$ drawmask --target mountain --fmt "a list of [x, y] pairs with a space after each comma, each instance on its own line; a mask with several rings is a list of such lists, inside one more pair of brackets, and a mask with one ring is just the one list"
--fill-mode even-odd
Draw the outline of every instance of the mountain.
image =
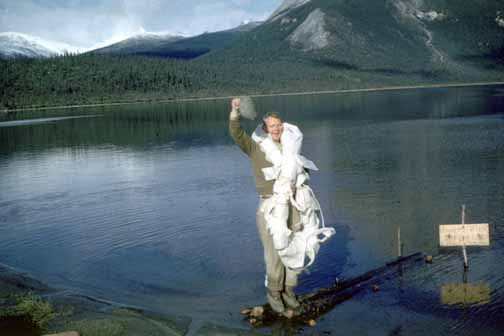
[[287, 68], [309, 69], [314, 76], [327, 76], [328, 71], [338, 71], [340, 76], [347, 74], [349, 79], [362, 80], [374, 75], [388, 80], [395, 76], [410, 76], [417, 80], [431, 80], [484, 79], [485, 71], [502, 71], [504, 64], [504, 7], [501, 0], [491, 0], [462, 2], [458, 0], [306, 0], [285, 0], [265, 23], [245, 35], [231, 47], [204, 57], [201, 61], [209, 63], [254, 63], [255, 72], [260, 71], [262, 65], [271, 76], [271, 69], [275, 63], [282, 68], [277, 75], [289, 80], [297, 78]]
[[290, 11], [307, 3], [311, 1], [312, 0], [284, 0], [280, 6], [271, 14], [268, 20], [269, 21], [273, 21], [285, 15]]
[[26, 57], [30, 58], [35, 57], [42, 57], [44, 58], [51, 57], [66, 53], [78, 53], [78, 49], [66, 44], [54, 41], [47, 40], [37, 37], [25, 34], [12, 32], [0, 33], [0, 58], [13, 58]]
[[90, 51], [90, 53], [98, 54], [121, 55], [129, 54], [130, 55], [139, 55], [148, 54], [155, 50], [157, 50], [165, 45], [185, 38], [182, 36], [167, 34], [147, 33], [143, 33], [110, 45]]
[[178, 36], [168, 36], [140, 35], [103, 48], [91, 51], [90, 53], [98, 54], [123, 55], [133, 55], [154, 56], [187, 59], [193, 59], [212, 51], [223, 49], [230, 46], [243, 34], [252, 30], [260, 25], [260, 22], [249, 22], [232, 29], [210, 33], [205, 33], [197, 36], [185, 38]]
[[28, 35], [8, 32], [9, 33], [0, 33], [0, 58], [36, 57], [49, 57], [57, 55], [57, 52], [42, 45], [39, 40]]
[[263, 21], [250, 21], [249, 20], [242, 22], [240, 25], [234, 28], [232, 28], [228, 30], [222, 31], [225, 32], [231, 32], [242, 33], [251, 31], [256, 28], [262, 24], [263, 24]]

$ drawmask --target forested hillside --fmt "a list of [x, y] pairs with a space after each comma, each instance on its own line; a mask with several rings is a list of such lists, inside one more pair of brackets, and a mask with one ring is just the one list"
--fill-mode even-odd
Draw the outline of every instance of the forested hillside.
[[1, 77], [0, 84], [1, 100], [3, 107], [9, 109], [32, 106], [46, 106], [144, 100], [159, 98], [172, 98], [189, 96], [202, 89], [200, 77], [204, 76], [210, 81], [212, 76], [206, 71], [199, 72], [195, 67], [191, 67], [186, 63], [171, 59], [125, 56], [85, 55], [70, 55], [47, 59], [32, 59], [0, 60], [0, 67]]
[[200, 59], [189, 61], [161, 58], [133, 56], [78, 55], [44, 59], [32, 59], [0, 60], [0, 111], [28, 107], [38, 107], [115, 102], [161, 100], [182, 98], [228, 96], [242, 94], [259, 94], [381, 87], [395, 85], [409, 85], [500, 80], [502, 72], [489, 72], [485, 78], [461, 76], [446, 72], [369, 70], [355, 69], [328, 62], [324, 59], [303, 59], [302, 56], [272, 55], [269, 61], [258, 60], [252, 52], [248, 58], [218, 62], [211, 59]]

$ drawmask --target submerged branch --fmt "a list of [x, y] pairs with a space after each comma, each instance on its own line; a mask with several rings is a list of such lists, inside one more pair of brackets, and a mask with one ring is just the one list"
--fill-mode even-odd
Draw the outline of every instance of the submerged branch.
[[257, 314], [258, 309], [248, 309], [244, 319], [247, 320], [256, 327], [269, 326], [280, 322], [292, 327], [304, 325], [308, 323], [308, 321], [316, 319], [328, 312], [337, 305], [350, 299], [359, 293], [365, 290], [378, 290], [377, 283], [385, 279], [396, 274], [401, 274], [403, 266], [407, 263], [415, 263], [422, 260], [422, 253], [417, 253], [400, 258], [381, 267], [374, 269], [354, 278], [343, 281], [337, 279], [333, 285], [304, 295], [299, 298], [301, 306], [295, 316], [289, 319], [273, 311], [268, 304], [262, 304], [262, 314]]

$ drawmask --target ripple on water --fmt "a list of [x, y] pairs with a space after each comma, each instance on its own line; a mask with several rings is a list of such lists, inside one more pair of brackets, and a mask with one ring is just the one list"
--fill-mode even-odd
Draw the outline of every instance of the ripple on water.
[[[230, 142], [225, 122], [179, 127], [175, 132], [149, 137], [164, 127], [145, 116], [143, 123], [115, 123], [113, 118], [104, 118], [95, 124], [96, 139], [74, 138], [82, 124], [70, 123], [76, 128], [63, 128], [64, 122], [25, 128], [1, 129], [2, 134], [16, 134], [14, 150], [0, 157], [0, 254], [6, 261], [65, 287], [78, 288], [90, 294], [164, 310], [171, 306], [186, 312], [221, 318], [230, 310], [238, 311], [243, 302], [255, 304], [264, 300], [264, 261], [255, 222], [257, 199], [248, 159]], [[400, 224], [406, 251], [434, 254], [434, 263], [404, 273], [402, 279], [393, 278], [380, 294], [368, 292], [338, 307], [321, 325], [337, 322], [332, 331], [347, 325], [355, 326], [355, 316], [359, 316], [358, 334], [395, 332], [406, 334], [477, 334], [476, 327], [494, 334], [502, 329], [504, 283], [501, 259], [504, 246], [502, 177], [504, 140], [500, 118], [459, 118], [412, 120], [336, 120], [335, 105], [331, 100], [326, 121], [307, 120], [305, 150], [323, 171], [313, 174], [312, 183], [338, 233], [322, 247], [316, 263], [302, 278], [299, 290], [308, 291], [330, 284], [336, 277], [355, 276], [390, 260], [396, 252], [396, 229]], [[460, 205], [467, 202], [471, 219], [491, 222], [491, 248], [469, 251], [470, 265], [467, 282], [473, 284], [488, 283], [491, 300], [482, 299], [468, 305], [441, 303], [442, 286], [463, 284], [461, 251], [437, 252], [436, 225], [460, 219]], [[36, 146], [40, 130], [46, 145]]]

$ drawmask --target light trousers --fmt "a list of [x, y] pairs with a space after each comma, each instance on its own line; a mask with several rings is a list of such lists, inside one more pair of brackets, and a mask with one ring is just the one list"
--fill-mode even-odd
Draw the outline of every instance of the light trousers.
[[[263, 212], [261, 210], [264, 201], [261, 197], [256, 215], [256, 221], [260, 238], [263, 246], [264, 254], [264, 259], [266, 268], [267, 282], [267, 286], [270, 291], [284, 291], [285, 287], [295, 287], [297, 283], [299, 272], [285, 267], [282, 262], [273, 244], [273, 240], [266, 227], [266, 223]], [[295, 232], [300, 230], [300, 217], [297, 209], [291, 206], [289, 212], [288, 227]]]

